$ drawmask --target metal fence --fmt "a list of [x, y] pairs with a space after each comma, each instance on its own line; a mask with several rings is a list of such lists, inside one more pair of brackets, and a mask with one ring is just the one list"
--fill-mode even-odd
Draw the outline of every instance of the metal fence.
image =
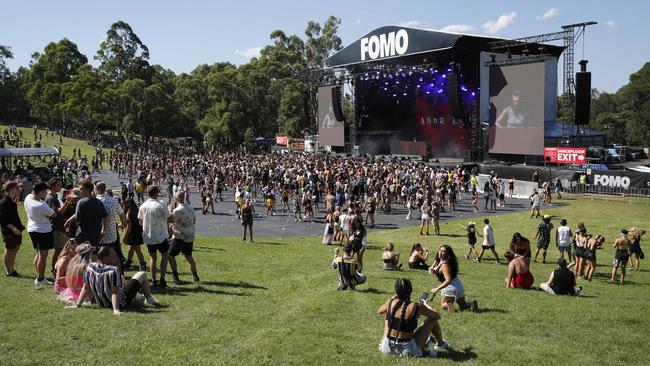
[[567, 191], [573, 194], [584, 194], [607, 195], [625, 197], [650, 197], [650, 188], [637, 188], [629, 187], [631, 188], [613, 187], [590, 184], [577, 184], [579, 185], [571, 186]]

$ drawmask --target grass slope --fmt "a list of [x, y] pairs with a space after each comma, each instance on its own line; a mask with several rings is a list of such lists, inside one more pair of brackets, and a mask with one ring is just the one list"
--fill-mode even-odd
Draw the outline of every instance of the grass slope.
[[[376, 350], [384, 322], [375, 310], [391, 295], [395, 279], [401, 276], [410, 278], [414, 284], [414, 296], [433, 287], [435, 278], [422, 271], [385, 272], [381, 270], [381, 247], [391, 240], [402, 253], [407, 253], [412, 243], [421, 241], [432, 250], [442, 243], [449, 243], [461, 257], [466, 247], [462, 230], [452, 221], [442, 226], [443, 237], [420, 237], [416, 227], [370, 233], [369, 248], [366, 254], [366, 271], [370, 279], [355, 292], [336, 292], [336, 272], [330, 268], [331, 247], [322, 246], [318, 237], [261, 239], [252, 245], [242, 243], [239, 238], [198, 238], [195, 253], [203, 283], [199, 288], [188, 282], [157, 294], [158, 299], [170, 307], [160, 310], [142, 307], [116, 318], [110, 310], [97, 308], [65, 309], [49, 290], [33, 291], [32, 246], [26, 239], [19, 254], [17, 269], [27, 277], [19, 279], [0, 278], [0, 365], [65, 364], [116, 364], [269, 365], [338, 364], [391, 365], [452, 364], [458, 361], [468, 361], [473, 364], [530, 364], [551, 365], [578, 364], [589, 365], [650, 364], [647, 340], [650, 329], [648, 318], [650, 273], [648, 262], [642, 262], [642, 271], [628, 274], [629, 285], [606, 284], [613, 252], [608, 248], [599, 252], [599, 266], [594, 282], [580, 282], [585, 288], [581, 297], [552, 297], [538, 291], [509, 290], [504, 288], [505, 266], [497, 266], [488, 260], [481, 264], [461, 259], [460, 274], [469, 299], [477, 299], [483, 311], [479, 314], [442, 314], [442, 329], [455, 351], [439, 353], [440, 360], [422, 359], [398, 359], [381, 355]], [[608, 245], [621, 227], [646, 226], [650, 211], [648, 205], [580, 199], [565, 201], [566, 207], [549, 209], [545, 213], [567, 218], [573, 227], [577, 221], [585, 221], [590, 232], [605, 234]], [[499, 252], [503, 251], [512, 233], [517, 230], [532, 238], [538, 220], [528, 219], [527, 212], [493, 217]], [[532, 264], [536, 285], [547, 278], [554, 265]], [[552, 246], [549, 259], [556, 260], [558, 252]], [[180, 260], [180, 269], [186, 270], [186, 263]], [[189, 281], [190, 275], [181, 273], [182, 279]]]
[[[63, 137], [63, 146], [59, 142], [59, 137], [50, 135], [46, 137], [44, 128], [39, 128], [39, 135], [43, 134], [43, 147], [50, 147], [54, 145], [61, 150], [63, 156], [71, 157], [73, 149], [81, 149], [83, 155], [87, 156], [90, 159], [95, 155], [95, 148], [82, 140], [67, 137]], [[19, 130], [23, 132], [23, 141], [27, 141], [33, 144], [33, 138], [34, 136], [32, 127], [18, 127]], [[6, 125], [0, 124], [0, 133], [9, 127]], [[14, 146], [6, 146], [10, 148]]]

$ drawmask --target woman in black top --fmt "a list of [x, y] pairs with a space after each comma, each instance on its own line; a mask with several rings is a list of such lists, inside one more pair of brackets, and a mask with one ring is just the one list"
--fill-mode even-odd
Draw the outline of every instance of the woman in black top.
[[[440, 315], [428, 305], [427, 300], [422, 300], [417, 303], [411, 302], [412, 285], [409, 279], [401, 278], [396, 281], [395, 290], [396, 294], [386, 301], [378, 310], [378, 314], [385, 314], [384, 331], [382, 340], [378, 347], [381, 353], [402, 356], [411, 356], [420, 357], [426, 354], [434, 357], [437, 353], [436, 349], [450, 349], [449, 344], [444, 341], [439, 323]], [[427, 353], [426, 348], [428, 343], [435, 340], [437, 348]], [[419, 328], [418, 325], [418, 316], [423, 316], [427, 318]]]
[[16, 256], [22, 242], [22, 232], [25, 228], [19, 217], [15, 200], [18, 194], [18, 186], [16, 182], [8, 181], [4, 185], [4, 195], [0, 200], [0, 227], [5, 247], [4, 259], [5, 273], [8, 276], [15, 277], [19, 276], [18, 272], [13, 268]]
[[129, 249], [126, 262], [124, 264], [124, 269], [130, 269], [134, 253], [136, 254], [140, 265], [140, 270], [146, 270], [146, 263], [141, 248], [143, 241], [142, 233], [143, 229], [138, 218], [138, 208], [133, 198], [127, 198], [124, 202], [124, 210], [126, 214], [126, 223], [124, 239], [124, 243], [128, 245]]
[[458, 225], [462, 228], [466, 230], [466, 234], [468, 239], [468, 245], [469, 249], [468, 253], [464, 255], [464, 259], [469, 259], [472, 252], [474, 252], [475, 256], [478, 257], [478, 253], [476, 250], [475, 245], [477, 241], [476, 234], [475, 223], [470, 221], [467, 227], [464, 226], [459, 224]]
[[254, 209], [251, 204], [251, 200], [247, 199], [241, 213], [241, 217], [243, 228], [243, 241], [246, 241], [246, 237], [247, 227], [250, 235], [250, 242], [253, 243], [253, 234], [252, 230], [253, 224], [253, 217]]
[[559, 268], [551, 273], [549, 280], [545, 283], [540, 284], [541, 289], [552, 295], [570, 295], [577, 296], [582, 289], [582, 286], [575, 286], [576, 284], [575, 275], [567, 267], [567, 263], [565, 259], [561, 258], [558, 261]]

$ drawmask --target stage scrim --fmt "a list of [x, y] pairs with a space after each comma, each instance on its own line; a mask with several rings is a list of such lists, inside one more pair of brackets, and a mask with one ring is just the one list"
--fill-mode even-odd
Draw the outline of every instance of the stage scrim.
[[318, 88], [318, 108], [319, 130], [319, 144], [323, 145], [338, 146], [344, 146], [344, 123], [337, 121], [334, 111], [332, 97], [332, 86], [324, 86]]

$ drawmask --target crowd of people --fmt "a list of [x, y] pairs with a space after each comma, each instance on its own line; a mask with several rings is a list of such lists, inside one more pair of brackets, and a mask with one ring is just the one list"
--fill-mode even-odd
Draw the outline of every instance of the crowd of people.
[[[440, 234], [440, 212], [455, 212], [458, 201], [467, 200], [475, 211], [480, 211], [477, 170], [464, 166], [447, 167], [421, 162], [350, 156], [290, 154], [279, 156], [274, 154], [256, 155], [243, 150], [225, 151], [169, 140], [146, 143], [135, 139], [112, 140], [113, 150], [104, 151], [101, 140], [96, 140], [95, 156], [87, 157], [75, 148], [72, 156], [53, 159], [50, 166], [54, 177], [45, 182], [35, 176], [30, 194], [23, 195], [15, 176], [6, 173], [1, 180], [4, 188], [0, 204], [0, 225], [5, 246], [4, 264], [7, 277], [19, 277], [14, 265], [26, 229], [34, 246], [35, 290], [52, 285], [58, 297], [75, 307], [91, 302], [119, 314], [134, 301], [160, 307], [151, 290], [167, 287], [166, 276], [170, 267], [174, 284], [181, 285], [175, 258], [182, 253], [186, 259], [194, 282], [199, 282], [196, 263], [192, 255], [196, 218], [190, 202], [190, 193], [194, 188], [200, 194], [202, 215], [213, 214], [231, 203], [222, 196], [228, 189], [233, 192], [234, 209], [242, 226], [243, 240], [253, 243], [254, 204], [259, 200], [266, 207], [265, 215], [274, 216], [278, 210], [292, 212], [295, 221], [314, 221], [322, 208], [326, 214], [322, 244], [339, 244], [344, 247], [335, 249], [332, 265], [339, 273], [338, 290], [354, 289], [368, 280], [363, 271], [369, 228], [374, 227], [376, 213], [390, 214], [395, 204], [407, 209], [406, 221], [415, 214], [420, 220], [420, 235]], [[449, 347], [437, 321], [440, 316], [429, 303], [431, 296], [439, 295], [442, 309], [452, 314], [455, 310], [478, 312], [478, 302], [466, 300], [465, 285], [459, 278], [459, 261], [452, 247], [440, 244], [434, 255], [420, 243], [414, 243], [408, 256], [408, 270], [424, 270], [437, 279], [438, 284], [417, 302], [411, 302], [412, 285], [408, 279], [399, 279], [395, 285], [395, 295], [379, 308], [379, 314], [386, 314], [385, 331], [379, 349], [384, 353], [418, 356]], [[553, 233], [560, 256], [558, 267], [539, 288], [551, 294], [578, 295], [582, 288], [576, 285], [576, 278], [592, 279], [596, 266], [596, 251], [604, 246], [605, 238], [599, 234], [588, 234], [584, 224], [579, 222], [573, 232], [564, 218], [556, 229], [550, 216], [544, 215], [535, 230], [536, 252], [533, 258], [530, 240], [515, 232], [503, 257], [508, 263], [505, 281], [506, 287], [528, 289], [535, 283], [530, 264], [540, 257], [544, 264]], [[610, 280], [624, 282], [628, 263], [637, 271], [643, 255], [640, 245], [643, 229], [623, 229], [613, 242], [616, 253]], [[495, 263], [501, 264], [494, 230], [486, 217], [481, 231], [473, 221], [461, 226], [467, 237], [468, 251], [463, 257], [482, 264], [486, 253], [493, 255]], [[506, 206], [506, 198], [512, 198], [515, 182], [492, 174], [483, 187], [484, 211], [490, 212]], [[107, 167], [122, 180], [119, 196], [101, 181], [93, 181], [92, 174]], [[404, 270], [394, 243], [388, 243], [382, 255], [383, 269], [393, 271]], [[541, 202], [551, 203], [549, 182], [541, 187], [543, 198], [536, 189], [530, 196], [532, 218], [540, 217]], [[27, 227], [20, 221], [17, 203], [22, 201], [27, 217]], [[126, 274], [132, 270], [136, 260], [136, 272], [127, 281]], [[419, 315], [427, 319], [417, 328]], [[141, 247], [147, 246], [148, 264]], [[126, 256], [122, 250], [122, 243], [129, 247]], [[46, 279], [48, 267], [54, 280]], [[425, 349], [435, 342], [434, 351]]]

